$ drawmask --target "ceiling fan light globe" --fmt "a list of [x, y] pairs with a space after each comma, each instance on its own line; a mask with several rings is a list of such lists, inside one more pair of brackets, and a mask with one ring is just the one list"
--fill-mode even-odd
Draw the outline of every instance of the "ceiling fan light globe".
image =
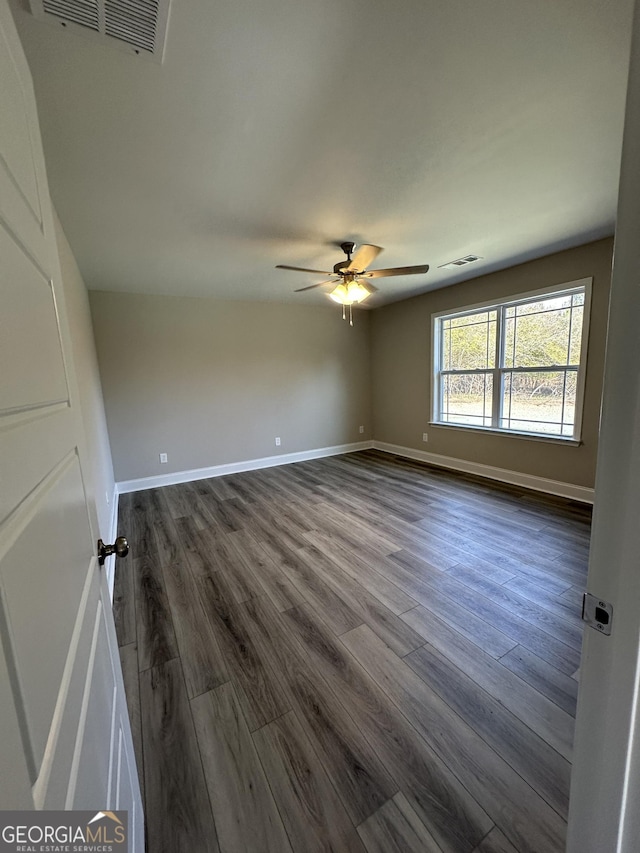
[[345, 284], [341, 283], [336, 286], [333, 291], [328, 294], [327, 293], [328, 297], [337, 303], [342, 305], [349, 304], [349, 298], [347, 288]]
[[355, 280], [348, 284], [347, 291], [348, 298], [350, 303], [356, 302], [359, 303], [363, 301], [371, 295], [370, 291], [363, 282]]

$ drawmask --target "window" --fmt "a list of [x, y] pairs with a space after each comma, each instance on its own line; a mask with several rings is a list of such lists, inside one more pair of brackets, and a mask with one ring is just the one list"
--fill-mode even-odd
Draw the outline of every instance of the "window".
[[434, 365], [433, 423], [579, 440], [591, 279], [587, 279], [521, 297], [501, 303], [475, 306], [452, 313], [433, 315], [433, 361]]

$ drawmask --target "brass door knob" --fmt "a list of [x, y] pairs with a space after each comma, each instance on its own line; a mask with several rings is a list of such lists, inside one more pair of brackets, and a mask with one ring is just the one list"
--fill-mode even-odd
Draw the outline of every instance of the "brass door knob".
[[97, 544], [99, 565], [103, 565], [107, 557], [113, 554], [121, 558], [126, 557], [129, 552], [129, 544], [125, 536], [118, 536], [113, 545], [106, 545], [100, 538]]

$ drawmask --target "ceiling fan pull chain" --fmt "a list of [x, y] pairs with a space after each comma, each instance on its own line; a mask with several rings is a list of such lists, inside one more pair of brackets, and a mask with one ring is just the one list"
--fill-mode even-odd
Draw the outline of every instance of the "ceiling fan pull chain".
[[342, 319], [345, 320], [346, 318], [346, 307], [343, 303], [342, 310]]
[[350, 326], [353, 327], [353, 319], [352, 308], [352, 304], [350, 304], [349, 307], [349, 318]]

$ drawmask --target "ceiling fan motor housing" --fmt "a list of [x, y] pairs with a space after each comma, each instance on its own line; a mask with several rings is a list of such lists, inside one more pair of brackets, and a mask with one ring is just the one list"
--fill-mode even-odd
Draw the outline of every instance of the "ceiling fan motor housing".
[[334, 274], [341, 274], [344, 269], [351, 263], [351, 257], [356, 245], [354, 242], [347, 241], [340, 244], [341, 249], [346, 253], [347, 259], [339, 262], [334, 265], [333, 270]]

